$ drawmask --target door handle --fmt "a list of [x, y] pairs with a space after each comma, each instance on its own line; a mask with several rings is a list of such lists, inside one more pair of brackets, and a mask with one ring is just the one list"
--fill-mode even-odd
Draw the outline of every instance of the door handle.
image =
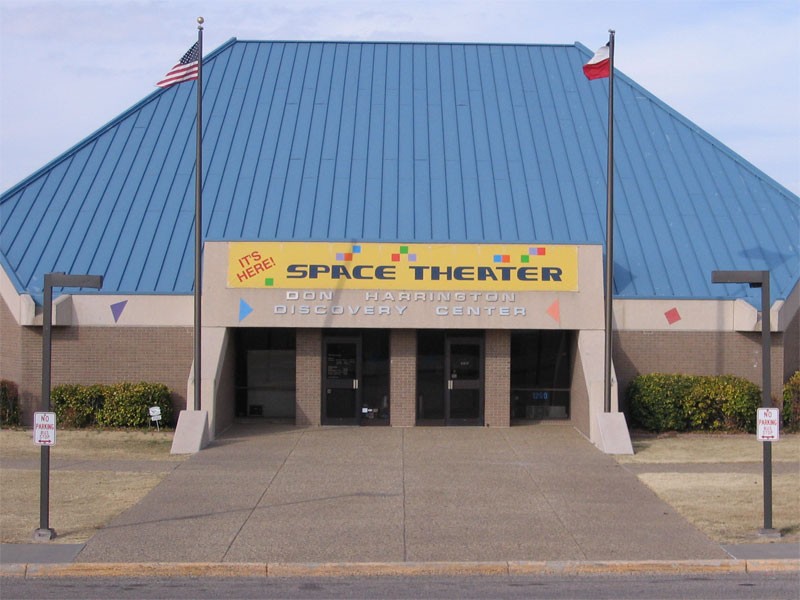
[[449, 379], [448, 382], [448, 390], [452, 390], [453, 388], [453, 380]]
[[359, 386], [359, 382], [358, 379], [354, 379], [353, 382], [353, 389], [355, 389], [357, 390]]

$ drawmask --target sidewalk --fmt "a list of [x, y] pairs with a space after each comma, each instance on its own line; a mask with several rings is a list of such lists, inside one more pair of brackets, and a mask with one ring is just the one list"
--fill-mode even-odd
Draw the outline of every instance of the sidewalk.
[[72, 562], [74, 567], [147, 563], [194, 564], [334, 564], [431, 565], [527, 564], [627, 564], [666, 563], [731, 564], [739, 560], [800, 558], [798, 544], [762, 544], [723, 548], [697, 530], [639, 481], [636, 475], [596, 449], [567, 423], [545, 423], [507, 429], [471, 428], [328, 428], [300, 429], [249, 422], [236, 425], [210, 447], [173, 468], [164, 480], [142, 501], [112, 521], [83, 546], [50, 544], [2, 545], [0, 563]]

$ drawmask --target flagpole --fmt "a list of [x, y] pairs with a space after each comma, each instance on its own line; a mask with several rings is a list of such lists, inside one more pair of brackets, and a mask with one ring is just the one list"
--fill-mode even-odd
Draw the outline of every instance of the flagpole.
[[194, 310], [194, 410], [198, 412], [201, 408], [201, 332], [202, 258], [202, 65], [203, 49], [202, 45], [204, 17], [198, 17], [198, 76], [196, 81], [197, 97], [196, 148], [195, 213]]
[[613, 223], [614, 216], [613, 199], [613, 122], [614, 90], [614, 43], [615, 30], [609, 30], [609, 90], [608, 113], [608, 141], [607, 164], [607, 203], [606, 226], [606, 247], [605, 316], [604, 393], [604, 412], [611, 413], [611, 395], [612, 343], [613, 309]]

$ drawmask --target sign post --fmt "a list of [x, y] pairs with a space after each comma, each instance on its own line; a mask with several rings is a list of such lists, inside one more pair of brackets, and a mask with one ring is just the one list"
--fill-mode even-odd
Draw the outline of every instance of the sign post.
[[[758, 410], [758, 418], [762, 415], [762, 411], [774, 411], [777, 419], [778, 410], [772, 407], [771, 392], [771, 358], [770, 291], [770, 272], [766, 271], [712, 271], [712, 283], [726, 284], [735, 283], [746, 283], [752, 288], [761, 288], [762, 360], [762, 399], [761, 406]], [[772, 528], [772, 451], [770, 438], [762, 440], [763, 449], [763, 495], [764, 517], [763, 527], [758, 534], [770, 537], [779, 537], [781, 533]], [[772, 422], [771, 412], [769, 421]], [[777, 435], [777, 427], [774, 434]]]
[[[103, 277], [95, 275], [70, 275], [62, 273], [46, 273], [44, 278], [42, 347], [42, 379], [41, 412], [35, 413], [34, 426], [34, 443], [41, 446], [40, 487], [40, 524], [33, 534], [34, 541], [50, 541], [56, 537], [56, 533], [49, 525], [49, 498], [50, 446], [55, 445], [55, 415], [51, 410], [50, 392], [51, 384], [51, 346], [52, 324], [52, 287], [92, 288], [99, 289], [102, 285]], [[49, 438], [49, 432], [53, 433], [51, 443], [45, 443]], [[48, 427], [52, 423], [52, 430]]]

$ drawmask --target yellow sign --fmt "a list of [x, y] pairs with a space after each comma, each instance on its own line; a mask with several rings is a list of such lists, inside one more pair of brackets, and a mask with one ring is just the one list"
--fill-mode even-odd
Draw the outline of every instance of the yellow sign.
[[496, 245], [299, 242], [229, 242], [228, 288], [401, 290], [526, 291], [578, 291], [578, 247], [569, 245]]

